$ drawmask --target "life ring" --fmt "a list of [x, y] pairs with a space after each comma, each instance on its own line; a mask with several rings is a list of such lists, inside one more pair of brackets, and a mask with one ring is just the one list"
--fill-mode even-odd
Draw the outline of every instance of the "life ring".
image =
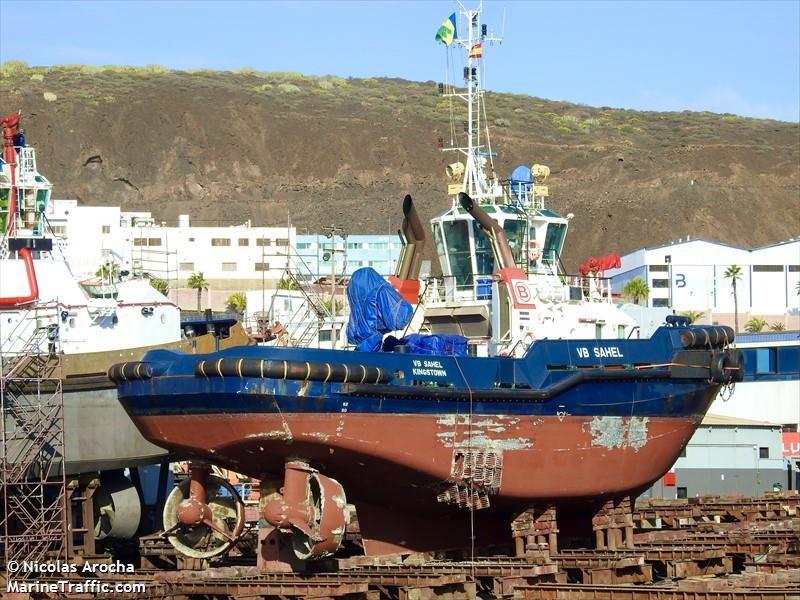
[[541, 245], [538, 240], [529, 240], [528, 243], [527, 254], [528, 252], [528, 261], [536, 261], [540, 259], [542, 255]]
[[531, 345], [535, 342], [536, 338], [532, 331], [528, 330], [523, 332], [522, 339], [523, 343], [527, 346]]

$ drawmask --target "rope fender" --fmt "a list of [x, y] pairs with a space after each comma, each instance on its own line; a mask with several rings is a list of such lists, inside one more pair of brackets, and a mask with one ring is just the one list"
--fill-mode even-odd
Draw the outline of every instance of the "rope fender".
[[195, 367], [195, 376], [208, 377], [252, 377], [291, 380], [351, 383], [384, 384], [393, 380], [393, 375], [385, 369], [372, 366], [304, 361], [242, 359], [199, 360]]
[[139, 361], [130, 361], [132, 362], [119, 363], [112, 365], [107, 373], [108, 377], [112, 382], [117, 383], [135, 380], [148, 380], [152, 378], [153, 374], [153, 368], [147, 363]]

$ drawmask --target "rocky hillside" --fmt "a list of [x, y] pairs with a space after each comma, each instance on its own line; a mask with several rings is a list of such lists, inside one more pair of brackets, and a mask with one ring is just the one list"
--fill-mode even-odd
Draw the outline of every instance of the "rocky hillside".
[[[175, 72], [157, 68], [31, 67], [5, 62], [0, 80], [0, 114], [22, 111], [28, 142], [37, 147], [40, 170], [55, 184], [55, 196], [97, 205], [120, 205], [127, 210], [151, 210], [160, 220], [173, 221], [179, 213], [191, 214], [194, 225], [251, 221], [255, 224], [286, 224], [288, 212], [300, 231], [334, 223], [362, 233], [385, 233], [398, 228], [402, 196], [412, 193], [425, 220], [448, 206], [444, 168], [454, 157], [438, 150], [438, 139], [450, 140], [448, 101], [439, 96], [436, 84], [382, 79], [315, 78], [289, 73], [221, 72]], [[543, 163], [550, 166], [551, 208], [563, 214], [574, 213], [565, 261], [571, 269], [588, 255], [627, 251], [692, 235], [745, 246], [761, 246], [800, 235], [800, 128], [798, 124], [705, 113], [657, 113], [588, 107], [525, 96], [488, 93], [487, 104], [498, 173], [506, 177], [517, 164]]]

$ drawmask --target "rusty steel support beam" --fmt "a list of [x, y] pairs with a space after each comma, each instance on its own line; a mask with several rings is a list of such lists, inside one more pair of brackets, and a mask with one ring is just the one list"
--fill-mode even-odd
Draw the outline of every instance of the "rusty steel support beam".
[[520, 586], [515, 589], [513, 598], [517, 600], [680, 600], [797, 600], [797, 592], [790, 590], [781, 591], [769, 590], [741, 590], [705, 592], [701, 591], [693, 592], [668, 587], [592, 585], [564, 584], [542, 584], [535, 586]]

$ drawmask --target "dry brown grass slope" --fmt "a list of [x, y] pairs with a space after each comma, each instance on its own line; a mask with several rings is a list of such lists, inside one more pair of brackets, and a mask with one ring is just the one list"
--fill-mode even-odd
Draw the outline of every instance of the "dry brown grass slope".
[[[40, 168], [56, 186], [56, 197], [77, 198], [85, 204], [120, 205], [127, 210], [150, 210], [166, 221], [188, 212], [196, 224], [252, 220], [256, 224], [286, 224], [288, 210], [301, 231], [337, 222], [364, 234], [394, 231], [399, 223], [402, 196], [413, 194], [425, 220], [448, 206], [444, 166], [454, 158], [437, 150], [437, 138], [449, 139], [446, 101], [438, 96], [435, 84], [382, 79], [353, 80], [307, 77], [290, 73], [173, 72], [158, 68], [92, 68], [77, 66], [35, 68], [7, 62], [0, 69], [0, 114], [22, 110], [28, 140], [38, 148]], [[505, 178], [517, 164], [545, 163], [551, 167], [551, 208], [562, 213], [575, 212], [565, 263], [573, 269], [585, 256], [626, 251], [691, 235], [746, 246], [764, 245], [800, 235], [800, 125], [706, 113], [660, 113], [594, 108], [518, 95], [489, 93], [487, 99], [498, 172]]]

